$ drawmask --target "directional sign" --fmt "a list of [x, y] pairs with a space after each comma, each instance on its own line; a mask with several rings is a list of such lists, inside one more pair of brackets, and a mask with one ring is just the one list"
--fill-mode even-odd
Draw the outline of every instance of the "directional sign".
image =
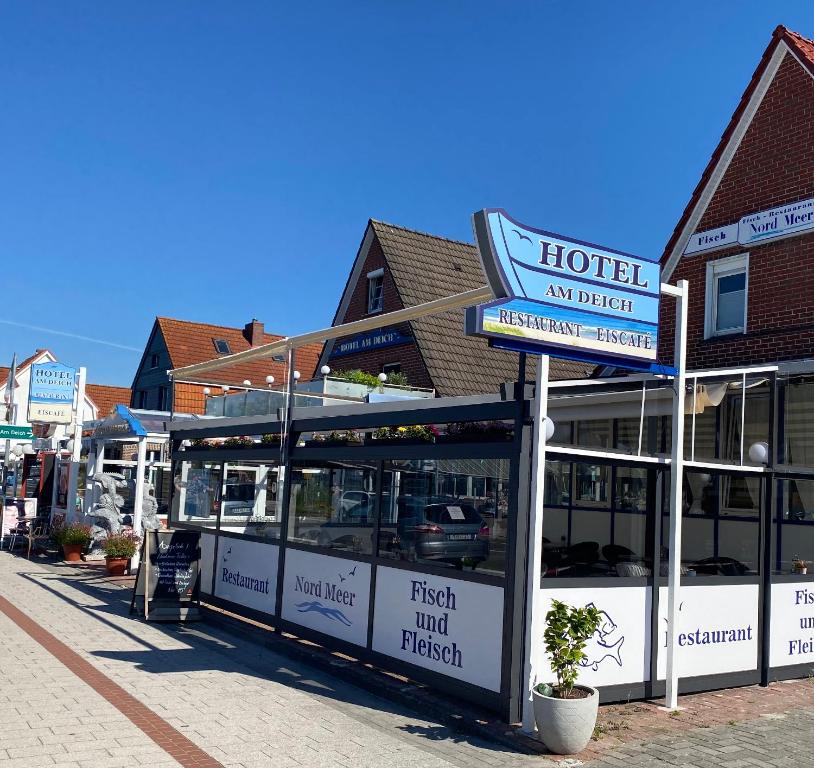
[[33, 440], [32, 428], [27, 426], [4, 425], [0, 425], [0, 439]]
[[474, 214], [475, 232], [485, 274], [497, 300], [470, 309], [467, 314], [467, 333], [488, 337], [494, 346], [513, 350], [534, 352], [601, 364], [610, 364], [641, 370], [668, 370], [656, 363], [660, 289], [660, 271], [657, 259], [647, 259], [520, 224], [501, 209], [489, 209]]

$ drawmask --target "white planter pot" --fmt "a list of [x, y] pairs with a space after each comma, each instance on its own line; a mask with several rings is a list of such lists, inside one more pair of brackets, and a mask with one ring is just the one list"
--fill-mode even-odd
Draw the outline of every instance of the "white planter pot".
[[598, 712], [599, 696], [597, 690], [588, 686], [579, 685], [574, 687], [591, 692], [586, 698], [563, 699], [546, 696], [532, 689], [534, 713], [539, 737], [550, 751], [556, 754], [574, 754], [583, 750], [587, 745], [594, 731]]

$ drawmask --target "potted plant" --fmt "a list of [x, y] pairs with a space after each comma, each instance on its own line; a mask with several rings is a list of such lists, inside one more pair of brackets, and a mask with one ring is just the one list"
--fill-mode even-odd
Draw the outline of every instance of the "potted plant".
[[807, 575], [807, 570], [808, 562], [805, 560], [795, 556], [792, 561], [792, 572], [796, 574]]
[[365, 442], [369, 445], [434, 443], [439, 430], [433, 425], [408, 425], [410, 426], [380, 427], [374, 431], [372, 437]]
[[334, 430], [329, 433], [314, 433], [311, 439], [305, 442], [305, 446], [316, 446], [323, 447], [332, 446], [336, 447], [361, 445], [363, 441], [362, 433], [354, 430], [344, 430], [338, 431]]
[[131, 530], [114, 534], [110, 533], [102, 543], [102, 548], [105, 554], [106, 567], [108, 575], [124, 575], [129, 565], [129, 561], [137, 551], [140, 541], [139, 537]]
[[539, 736], [549, 750], [556, 754], [573, 754], [581, 751], [587, 746], [594, 729], [598, 712], [599, 694], [593, 687], [576, 685], [580, 662], [584, 657], [584, 649], [587, 642], [596, 632], [601, 619], [599, 610], [592, 604], [582, 608], [572, 607], [553, 599], [551, 608], [546, 615], [546, 628], [544, 632], [544, 642], [550, 665], [557, 683], [536, 685], [532, 690], [534, 710]]
[[226, 438], [223, 443], [223, 448], [246, 448], [253, 447], [255, 444], [253, 438], [246, 436], [237, 436]]
[[69, 562], [77, 562], [81, 560], [81, 555], [83, 551], [92, 541], [91, 527], [80, 523], [70, 523], [70, 524], [58, 526], [52, 533], [52, 538], [57, 545], [62, 547], [65, 560]]

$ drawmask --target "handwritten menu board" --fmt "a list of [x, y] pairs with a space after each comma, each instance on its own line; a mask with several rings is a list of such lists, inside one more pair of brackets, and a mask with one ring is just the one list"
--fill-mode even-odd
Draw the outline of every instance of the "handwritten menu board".
[[197, 604], [199, 599], [201, 546], [199, 531], [187, 530], [156, 530], [146, 532], [131, 605], [131, 613], [134, 608], [145, 615], [150, 620], [183, 620], [198, 617]]

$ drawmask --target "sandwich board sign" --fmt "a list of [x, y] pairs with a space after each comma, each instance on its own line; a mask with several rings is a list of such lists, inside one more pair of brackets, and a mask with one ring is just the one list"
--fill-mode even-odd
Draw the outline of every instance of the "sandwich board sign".
[[201, 556], [200, 531], [190, 530], [151, 530], [145, 532], [137, 574], [129, 613], [138, 612], [151, 621], [167, 621], [196, 620], [200, 618], [200, 560]]
[[657, 363], [660, 286], [660, 267], [657, 260], [637, 256], [521, 224], [501, 209], [485, 209], [474, 214], [474, 228], [481, 261], [495, 300], [467, 310], [466, 333], [488, 338], [492, 346], [638, 370], [668, 373], [672, 370]]

